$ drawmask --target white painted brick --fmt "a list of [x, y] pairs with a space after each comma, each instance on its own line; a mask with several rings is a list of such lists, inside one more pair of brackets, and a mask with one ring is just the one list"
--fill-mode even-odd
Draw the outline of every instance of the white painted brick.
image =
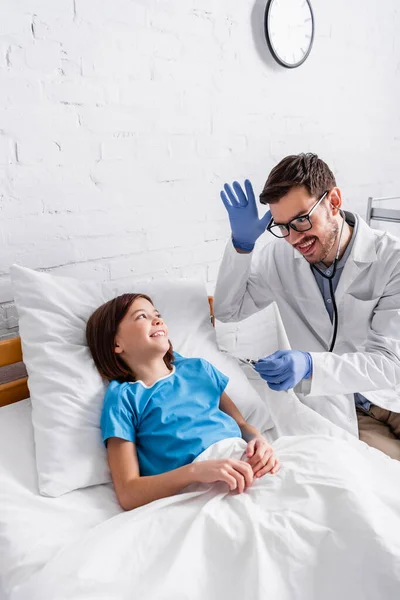
[[203, 230], [203, 224], [183, 223], [178, 226], [172, 227], [164, 227], [156, 229], [147, 229], [146, 234], [147, 246], [150, 251], [165, 248], [173, 248], [202, 243], [204, 235]]
[[69, 80], [65, 78], [54, 82], [44, 82], [44, 92], [47, 99], [51, 102], [59, 102], [67, 104], [78, 105], [83, 106], [87, 105], [104, 104], [106, 96], [105, 95], [104, 85], [83, 78], [79, 79], [74, 78]]
[[127, 106], [132, 113], [148, 112], [152, 108], [160, 110], [160, 97], [162, 97], [162, 109], [166, 111], [177, 112], [181, 111], [183, 94], [180, 90], [173, 87], [169, 88], [162, 83], [150, 80], [150, 71], [148, 74], [148, 81], [130, 79], [123, 81], [119, 84], [120, 96], [120, 102], [122, 106]]
[[28, 164], [44, 163], [48, 165], [56, 165], [60, 164], [61, 146], [55, 141], [36, 139], [22, 143], [17, 143], [17, 147], [18, 163], [30, 165]]
[[172, 255], [173, 265], [177, 267], [184, 267], [189, 266], [192, 264], [207, 263], [210, 261], [220, 259], [224, 250], [226, 241], [215, 241], [205, 242], [199, 245], [192, 247], [174, 249], [171, 251]]
[[10, 240], [15, 245], [40, 242], [43, 240], [53, 239], [57, 236], [67, 238], [68, 232], [65, 224], [61, 222], [57, 215], [40, 214], [39, 217], [35, 215], [22, 217], [8, 220], [4, 225]]
[[81, 108], [79, 111], [79, 116], [82, 127], [93, 134], [103, 134], [144, 133], [149, 134], [153, 131], [152, 116], [147, 113], [144, 108], [140, 111], [133, 111], [126, 108], [102, 107], [93, 106], [89, 109]]
[[[85, 170], [85, 176], [87, 177], [87, 170], [101, 159], [101, 149], [100, 142], [85, 135], [81, 131], [81, 135], [77, 135], [73, 138], [68, 138], [64, 135], [57, 136], [56, 141], [60, 148], [57, 164], [61, 166], [73, 167], [73, 173], [79, 173], [80, 170]], [[70, 179], [73, 174], [69, 174]], [[79, 164], [79, 169], [76, 168]]]
[[[115, 55], [119, 56], [120, 51], [119, 47], [120, 39], [115, 40], [116, 47], [114, 51], [110, 51], [110, 45], [99, 47], [95, 53], [83, 51], [82, 55], [81, 66], [83, 75], [91, 77], [107, 77], [118, 80], [124, 87], [128, 81], [133, 80], [144, 82], [151, 79], [152, 70], [148, 63], [143, 58], [138, 51], [135, 43], [133, 39], [130, 40], [130, 46], [123, 48], [126, 54], [122, 60], [115, 60]], [[140, 96], [141, 92], [137, 88], [135, 96]], [[121, 102], [126, 105], [126, 100]]]
[[142, 55], [152, 57], [161, 57], [167, 60], [178, 60], [181, 58], [182, 50], [182, 46], [179, 35], [179, 31], [176, 31], [172, 34], [168, 32], [149, 29], [136, 30], [134, 36], [138, 49], [139, 47]]
[[179, 271], [180, 276], [184, 279], [198, 279], [204, 281], [206, 280], [206, 265], [188, 265], [190, 266], [180, 268]]
[[101, 158], [105, 160], [126, 159], [127, 156], [131, 156], [136, 157], [138, 150], [137, 140], [133, 137], [126, 137], [128, 138], [119, 137], [119, 138], [110, 140], [101, 144]]
[[[26, 141], [17, 143], [17, 150], [18, 160], [21, 166], [37, 165], [42, 162], [44, 168], [64, 166], [72, 167], [75, 175], [79, 175], [82, 170], [83, 164], [86, 165], [85, 172], [85, 176], [87, 179], [87, 167], [93, 165], [101, 158], [100, 145], [96, 140], [80, 137], [82, 138], [67, 139], [62, 135], [57, 135], [52, 139], [37, 137], [33, 140]], [[51, 169], [48, 169], [44, 177], [42, 172], [36, 179], [41, 178], [43, 184], [48, 183], [51, 176]], [[71, 175], [66, 168], [65, 173], [59, 168], [57, 178], [61, 177], [65, 179]], [[53, 173], [58, 172], [55, 169]]]
[[12, 140], [4, 136], [0, 135], [0, 165], [5, 165], [15, 160], [15, 148]]
[[15, 249], [11, 248], [10, 246], [3, 243], [2, 246], [2, 250], [0, 253], [0, 277], [4, 275], [8, 275], [10, 270], [10, 266], [15, 262]]
[[87, 238], [75, 241], [74, 244], [79, 257], [79, 261], [83, 262], [89, 260], [114, 257], [143, 252], [146, 250], [146, 240], [144, 232], [136, 232], [126, 236], [104, 236], [96, 238]]
[[44, 107], [40, 105], [30, 105], [22, 108], [11, 106], [4, 108], [0, 105], [0, 127], [6, 133], [14, 138], [18, 141], [25, 141], [29, 143], [37, 137], [49, 139], [54, 139], [55, 134], [66, 136], [68, 135], [73, 140], [75, 136], [80, 137], [82, 134], [76, 107], [58, 104]]
[[230, 228], [229, 223], [228, 215], [226, 213], [226, 217], [224, 220], [208, 221], [204, 223], [204, 241], [220, 240], [226, 238], [227, 240], [231, 232]]
[[19, 0], [17, 10], [21, 11], [21, 13], [33, 13], [37, 15], [42, 16], [49, 20], [56, 18], [62, 18], [65, 20], [72, 19], [74, 14], [73, 11], [74, 3], [69, 0], [59, 0], [55, 3], [44, 0], [37, 0], [33, 3], [29, 0]]
[[88, 280], [105, 281], [109, 279], [109, 271], [108, 266], [101, 262], [96, 262], [92, 261], [92, 262], [79, 263], [62, 266], [52, 269], [41, 269], [47, 271], [55, 275], [73, 278], [80, 280]]
[[40, 83], [38, 80], [29, 80], [26, 78], [17, 77], [4, 71], [0, 71], [0, 106], [20, 106], [20, 112], [23, 105], [32, 105], [39, 104], [42, 100], [42, 93]]
[[50, 42], [44, 41], [34, 40], [24, 47], [18, 46], [10, 46], [7, 56], [8, 66], [14, 71], [23, 71], [27, 68], [39, 71], [48, 75], [56, 74], [61, 65], [60, 54], [60, 45], [55, 42]]
[[75, 58], [75, 59], [65, 56], [65, 52], [61, 57], [60, 64], [61, 62], [60, 70], [60, 74], [69, 78], [73, 78], [78, 77], [83, 75], [87, 75], [87, 73], [83, 73], [83, 62], [81, 57]]
[[112, 280], [113, 285], [115, 283], [119, 290], [123, 290], [125, 284], [125, 291], [133, 291], [137, 293], [141, 292], [140, 284], [144, 282], [158, 280], [156, 281], [175, 280], [180, 279], [181, 277], [177, 269], [170, 268], [159, 271], [143, 273], [139, 278], [133, 275]]
[[52, 268], [71, 263], [79, 262], [80, 256], [73, 241], [61, 239], [47, 239], [34, 244], [26, 244], [19, 246], [16, 250], [16, 262], [22, 265], [33, 269]]
[[3, 0], [0, 4], [0, 22], [2, 25], [2, 37], [5, 37], [7, 42], [12, 43], [18, 43], [31, 38], [31, 15], [22, 8], [19, 3], [13, 2], [13, 0], [9, 0], [6, 2]]
[[145, 171], [143, 163], [138, 161], [137, 157], [133, 156], [127, 156], [124, 160], [112, 161], [101, 160], [94, 165], [90, 172], [90, 176], [96, 184], [102, 189], [108, 190], [111, 195], [110, 201], [111, 206], [113, 197], [117, 191], [126, 191], [126, 205], [130, 210], [133, 206], [136, 208], [144, 205], [148, 206], [149, 200], [155, 197], [160, 188], [153, 179], [152, 181], [149, 176]]
[[108, 262], [110, 270], [110, 276], [112, 280], [123, 278], [134, 275], [137, 276], [143, 276], [151, 272], [167, 270], [171, 264], [169, 251], [156, 251], [154, 252], [148, 252], [141, 254], [137, 254], [130, 257], [111, 260]]
[[247, 150], [247, 137], [243, 134], [223, 136], [219, 137], [211, 134], [212, 135], [200, 135], [196, 136], [196, 154], [202, 159], [216, 158], [216, 159], [229, 157], [232, 155], [236, 156], [246, 152]]
[[112, 2], [105, 2], [103, 3], [92, 0], [75, 0], [76, 14], [79, 19], [83, 19], [93, 23], [98, 21], [109, 24], [119, 23], [137, 28], [144, 28], [146, 23], [146, 2], [142, 5], [136, 1], [116, 0]]
[[184, 134], [176, 135], [172, 134], [168, 136], [167, 140], [169, 155], [172, 160], [177, 159], [179, 160], [183, 157], [189, 158], [190, 160], [194, 160], [195, 153], [196, 147], [196, 137], [191, 134]]
[[[0, 304], [8, 302], [11, 302], [13, 299], [13, 291], [10, 277], [8, 276], [0, 276]], [[0, 325], [0, 330], [1, 328], [1, 323]]]

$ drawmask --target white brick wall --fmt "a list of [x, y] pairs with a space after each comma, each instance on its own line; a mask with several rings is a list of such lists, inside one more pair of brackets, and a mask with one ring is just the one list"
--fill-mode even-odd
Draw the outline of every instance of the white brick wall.
[[295, 70], [284, 70], [272, 61], [263, 38], [262, 25], [266, 0], [232, 2], [217, 0], [117, 0], [108, 3], [95, 0], [2, 0], [0, 10], [0, 338], [15, 332], [17, 323], [8, 270], [12, 263], [84, 278], [123, 279], [134, 273], [151, 277], [201, 277], [212, 291], [229, 226], [218, 192], [225, 181], [250, 177], [258, 193], [273, 165], [289, 152], [316, 151], [333, 167], [348, 206], [364, 215], [368, 195], [399, 195], [400, 106], [400, 11], [397, 0], [362, 0], [312, 1], [317, 25], [314, 47], [306, 64]]

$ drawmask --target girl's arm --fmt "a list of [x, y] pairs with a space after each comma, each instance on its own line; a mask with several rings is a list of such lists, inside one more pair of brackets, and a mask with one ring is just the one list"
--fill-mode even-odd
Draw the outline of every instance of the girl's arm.
[[224, 391], [221, 396], [219, 406], [221, 410], [233, 418], [237, 423], [241, 431], [243, 439], [248, 442], [255, 437], [262, 435], [259, 430], [251, 425], [247, 423], [243, 416], [237, 407], [227, 394]]
[[159, 499], [172, 496], [191, 484], [197, 482], [210, 483], [218, 481], [226, 482], [231, 490], [237, 489], [239, 493], [252, 484], [253, 478], [253, 473], [250, 465], [241, 460], [226, 458], [204, 461], [189, 464], [162, 474], [151, 476], [140, 476], [139, 465], [135, 443], [115, 437], [108, 439], [107, 447], [109, 464], [115, 489], [119, 503], [126, 510], [130, 510]]
[[140, 476], [136, 445], [120, 438], [113, 437], [108, 439], [107, 446], [108, 460], [117, 497], [121, 507], [128, 511], [158, 499], [172, 496], [196, 481], [191, 463], [177, 469], [156, 476]]

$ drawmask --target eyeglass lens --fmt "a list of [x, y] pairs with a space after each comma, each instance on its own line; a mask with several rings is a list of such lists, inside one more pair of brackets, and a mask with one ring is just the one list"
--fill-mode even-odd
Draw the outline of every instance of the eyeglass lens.
[[[302, 217], [291, 222], [291, 224], [296, 231], [303, 232], [308, 230], [312, 227], [309, 221], [306, 217]], [[273, 225], [270, 229], [271, 233], [278, 237], [287, 237], [289, 234], [289, 227], [286, 225]]]

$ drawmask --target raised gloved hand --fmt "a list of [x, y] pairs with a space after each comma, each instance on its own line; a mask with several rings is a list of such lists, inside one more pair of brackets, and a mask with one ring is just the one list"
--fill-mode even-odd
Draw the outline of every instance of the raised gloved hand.
[[278, 351], [267, 357], [258, 360], [254, 368], [267, 383], [272, 390], [278, 391], [290, 389], [294, 387], [303, 379], [308, 379], [312, 374], [312, 358], [309, 353], [295, 350], [289, 350], [285, 351]]
[[263, 217], [259, 220], [255, 198], [251, 182], [248, 180], [244, 180], [246, 194], [240, 185], [236, 180], [233, 184], [233, 191], [230, 185], [225, 184], [224, 189], [220, 193], [221, 198], [228, 213], [231, 227], [233, 245], [237, 248], [247, 251], [252, 251], [256, 241], [260, 235], [264, 232], [272, 217], [270, 211], [267, 211]]

